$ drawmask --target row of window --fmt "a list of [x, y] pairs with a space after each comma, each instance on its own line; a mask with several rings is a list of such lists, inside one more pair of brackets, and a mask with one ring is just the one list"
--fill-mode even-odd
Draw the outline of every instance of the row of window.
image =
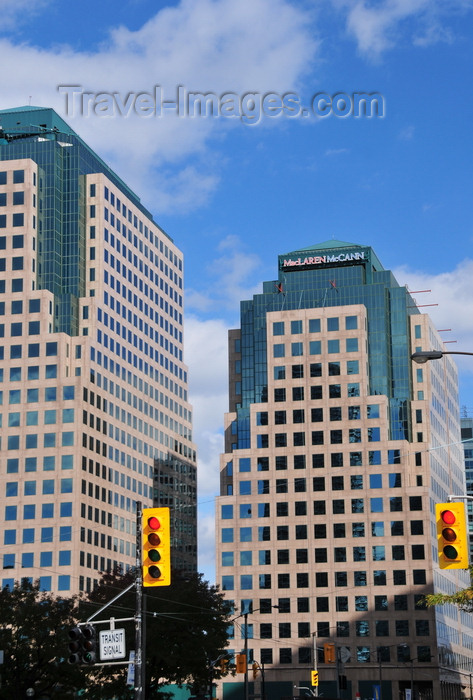
[[[383, 463], [390, 465], [401, 464], [401, 451], [398, 449], [391, 449], [383, 452], [380, 450], [369, 450], [364, 462], [370, 466], [379, 466]], [[345, 461], [351, 466], [363, 466], [363, 453], [359, 451], [346, 453], [344, 461], [344, 453], [331, 453], [331, 466], [343, 466]], [[258, 472], [262, 472], [270, 470], [270, 457], [262, 456], [256, 457], [256, 467]], [[286, 470], [288, 466], [288, 458], [284, 455], [279, 455], [274, 457], [274, 462], [271, 466], [277, 470]], [[251, 457], [239, 458], [238, 467], [240, 473], [246, 473], [251, 471]], [[323, 468], [325, 465], [325, 455], [322, 453], [312, 455], [312, 468]], [[293, 458], [293, 464], [294, 468], [305, 468], [305, 455], [295, 455]], [[226, 465], [226, 472], [227, 476], [233, 475], [233, 462], [229, 461]], [[323, 440], [323, 432], [321, 437], [316, 434], [315, 439]], [[359, 487], [351, 487], [354, 488], [363, 488]]]
[[[346, 621], [336, 621], [334, 633], [330, 627], [330, 622], [317, 621], [317, 638], [340, 637], [350, 637], [353, 632], [355, 637], [367, 637], [373, 634], [377, 637], [386, 637], [392, 635], [399, 637], [410, 636], [410, 627], [416, 636], [430, 636], [429, 620], [423, 619], [415, 620], [412, 626], [409, 620], [400, 619], [393, 622], [386, 620], [378, 620], [374, 621], [360, 620], [353, 623]], [[276, 624], [268, 623], [259, 623], [259, 639], [307, 638], [311, 637], [311, 628], [309, 622], [300, 622], [296, 623], [286, 622], [280, 622]], [[254, 629], [246, 636], [250, 639], [254, 638]]]
[[[238, 517], [245, 519], [250, 518], [254, 515], [257, 517], [269, 517], [265, 515], [255, 515], [258, 513], [269, 513], [270, 509], [270, 503], [263, 503], [259, 504], [238, 504]], [[370, 498], [371, 512], [381, 512], [383, 511], [373, 510], [373, 507], [378, 508], [379, 501], [389, 504], [389, 512], [401, 512], [403, 509], [403, 498], [399, 496], [386, 496], [383, 498]], [[221, 520], [232, 519], [236, 516], [234, 504], [221, 504]], [[422, 510], [422, 496], [409, 496], [409, 512]], [[325, 477], [314, 477], [313, 482], [313, 491], [321, 491], [325, 490]], [[326, 501], [313, 501], [314, 515], [320, 515], [325, 514], [325, 507]], [[332, 477], [332, 490], [341, 490], [343, 489], [334, 488], [334, 484], [343, 484], [344, 476], [340, 477]], [[300, 511], [307, 509], [300, 501], [297, 507]], [[344, 512], [344, 506], [336, 504], [340, 512]], [[283, 508], [288, 507], [287, 503], [283, 505], [279, 504]], [[251, 513], [253, 508], [256, 513]], [[319, 485], [324, 488], [318, 488]]]
[[[34, 528], [22, 528], [22, 537], [21, 543], [25, 544], [32, 544], [36, 541], [43, 543], [51, 543], [55, 541], [63, 542], [72, 540], [72, 526], [68, 525], [54, 528], [49, 526], [36, 529]], [[17, 544], [17, 537], [19, 545], [20, 541], [19, 537], [20, 533], [20, 529], [6, 529], [4, 532], [4, 545], [13, 545]]]
[[[22, 412], [9, 412], [7, 415], [7, 423], [8, 427], [19, 427], [23, 422], [27, 426], [38, 426], [41, 417], [41, 424], [48, 425], [56, 424], [59, 422], [66, 423], [70, 423], [74, 422], [75, 409], [71, 408], [63, 409], [49, 409], [42, 411], [32, 410], [34, 411], [26, 411], [22, 416]], [[2, 417], [0, 413], [0, 428], [2, 424]]]
[[[374, 489], [383, 488], [383, 481], [388, 488], [400, 488], [402, 485], [402, 475], [398, 473], [383, 474], [369, 474], [369, 488]], [[259, 494], [267, 494], [271, 493], [271, 482], [267, 479], [261, 479], [256, 481], [242, 480], [239, 483], [239, 495], [251, 495], [253, 492]], [[276, 479], [273, 488], [276, 493], [288, 493], [288, 479]], [[337, 499], [332, 501], [333, 513], [344, 513], [345, 509], [344, 500]], [[360, 500], [363, 504], [363, 499], [357, 498], [352, 500], [352, 512], [364, 512], [359, 510], [360, 506]], [[360, 488], [363, 488], [363, 475], [356, 476], [362, 478], [356, 482], [361, 485]], [[302, 509], [297, 504], [301, 502], [296, 502], [295, 510]], [[325, 505], [325, 501], [320, 502]]]
[[[56, 456], [54, 455], [42, 457], [42, 471], [54, 471], [56, 467]], [[14, 474], [19, 472], [20, 460], [19, 458], [8, 458], [6, 461], [6, 474]], [[38, 468], [38, 457], [24, 457], [24, 472], [36, 472]], [[60, 466], [61, 470], [69, 470], [73, 469], [73, 454], [62, 454], [60, 458]]]
[[[57, 583], [54, 589], [56, 591], [67, 591], [71, 590], [71, 579], [70, 575], [57, 575]], [[53, 590], [52, 585], [52, 576], [39, 576], [39, 590], [47, 592]], [[15, 581], [13, 578], [4, 578], [2, 581], [2, 587], [12, 590], [14, 589]], [[23, 577], [22, 580], [28, 585], [33, 585], [33, 577]]]
[[[432, 657], [430, 646], [424, 645], [413, 647], [411, 652], [409, 645], [401, 644], [394, 649], [389, 646], [377, 646], [373, 648], [366, 645], [356, 646], [351, 660], [360, 663], [378, 663], [378, 659], [385, 663], [395, 659], [400, 663], [408, 663], [413, 657], [419, 662], [426, 663], [430, 662]], [[308, 665], [312, 663], [312, 647], [298, 647], [297, 652], [291, 647], [280, 647], [275, 651], [271, 648], [260, 648], [259, 653], [259, 662], [264, 665], [276, 664], [281, 665], [290, 665], [295, 663]], [[253, 661], [253, 650], [249, 648], [248, 653], [249, 662]], [[318, 664], [323, 663], [323, 650], [319, 653]], [[228, 654], [240, 653], [229, 649]]]
[[59, 480], [53, 479], [44, 479], [40, 481], [35, 480], [17, 481], [6, 482], [5, 487], [5, 498], [18, 497], [22, 489], [24, 496], [34, 496], [41, 493], [44, 495], [53, 495], [56, 491], [59, 493], [72, 493], [72, 478]]
[[21, 190], [17, 190], [19, 191], [14, 191], [10, 193], [4, 192], [0, 192], [0, 206], [7, 206], [10, 200], [11, 204], [15, 206], [20, 205], [24, 205], [25, 201], [25, 192]]
[[[272, 327], [273, 336], [285, 335], [286, 331], [292, 335], [301, 334], [305, 331], [311, 333], [319, 333], [323, 330], [329, 332], [339, 331], [341, 326], [339, 317], [327, 317], [323, 328], [322, 319], [318, 318], [303, 320], [293, 320], [289, 322], [279, 321], [273, 322]], [[353, 315], [342, 317], [345, 330], [354, 330], [358, 329], [358, 317]]]
[[343, 343], [338, 339], [329, 339], [325, 341], [315, 340], [305, 343], [301, 341], [292, 342], [286, 346], [286, 343], [277, 343], [273, 344], [273, 358], [283, 358], [287, 356], [296, 357], [300, 357], [306, 354], [312, 356], [319, 355], [323, 352], [327, 354], [338, 354], [342, 352], [359, 352], [359, 342], [358, 338], [346, 338]]
[[19, 184], [24, 183], [25, 179], [24, 180], [25, 171], [22, 169], [16, 169], [9, 172], [5, 170], [0, 171], [0, 185], [5, 185], [11, 183], [15, 184]]
[[[320, 362], [310, 363], [308, 376], [312, 378], [326, 376], [341, 376], [343, 373], [343, 367], [345, 367], [345, 375], [352, 375], [359, 374], [359, 360], [348, 360], [343, 363], [336, 361], [332, 361], [325, 364]], [[301, 364], [295, 364], [287, 367], [284, 365], [278, 365], [273, 367], [273, 376], [274, 380], [282, 380], [289, 379], [289, 369], [291, 379], [297, 379], [304, 378], [305, 374], [305, 365]], [[240, 365], [235, 367], [237, 373], [241, 373], [241, 366], [241, 361], [237, 361]]]
[[[326, 418], [330, 421], [340, 421], [344, 419], [353, 420], [361, 420], [363, 411], [366, 412], [366, 418], [371, 419], [380, 419], [379, 404], [371, 404], [364, 407], [364, 411], [360, 405], [337, 406], [330, 407], [326, 411]], [[287, 415], [291, 416], [291, 411], [281, 410], [274, 411], [272, 420], [275, 425], [287, 424]], [[305, 409], [292, 409], [292, 423], [297, 424], [305, 423]], [[269, 425], [269, 415], [268, 411], [261, 411], [256, 413], [256, 426], [262, 426]], [[311, 422], [320, 422], [324, 420], [324, 408], [313, 408], [311, 411]]]
[[[388, 558], [386, 553], [390, 549], [384, 545], [375, 545], [370, 548], [365, 546], [351, 547], [351, 561], [358, 562], [367, 560], [370, 552], [372, 561], [384, 561]], [[261, 566], [272, 565], [272, 550], [261, 550], [256, 552], [242, 550], [238, 552], [238, 562], [240, 566], [252, 566], [257, 563]], [[410, 549], [410, 560], [425, 560], [425, 550], [423, 544], [411, 544]], [[391, 559], [395, 561], [406, 560], [405, 551], [408, 547], [404, 545], [391, 545]], [[236, 554], [232, 551], [222, 551], [221, 556], [221, 566], [234, 566], [236, 562]], [[348, 561], [347, 554], [347, 547], [334, 547], [333, 552], [333, 562], [344, 562]], [[290, 564], [290, 549], [280, 549], [275, 552], [278, 565]], [[296, 549], [293, 563], [301, 564], [308, 563], [309, 549]], [[316, 563], [327, 562], [327, 548], [317, 548], [314, 552], [314, 559]], [[340, 535], [334, 525], [334, 538], [345, 535]]]
[[[18, 515], [20, 512], [20, 519], [24, 520], [40, 518], [54, 518], [55, 504], [53, 503], [41, 503], [36, 508], [36, 504], [24, 504], [22, 510], [17, 505], [9, 505], [5, 506], [4, 519], [6, 521], [14, 521], [18, 519]], [[64, 502], [59, 504], [59, 517], [72, 517], [72, 502]], [[72, 491], [66, 491], [66, 493], [70, 493]]]
[[[408, 572], [404, 570], [373, 570], [371, 586], [384, 586], [388, 585], [403, 586], [407, 585], [407, 573], [411, 574], [411, 584], [416, 585], [425, 585], [427, 581], [425, 569], [413, 569]], [[240, 574], [238, 578], [238, 590], [268, 589], [272, 587], [272, 582], [271, 574]], [[346, 587], [350, 586], [361, 587], [368, 586], [368, 571], [354, 571], [350, 577], [350, 583], [348, 572], [339, 571], [334, 573], [333, 586], [338, 587]], [[294, 581], [291, 585], [291, 573], [278, 573], [277, 578], [277, 589], [288, 589], [294, 586]], [[236, 576], [230, 575], [221, 575], [221, 590], [231, 591], [235, 590], [235, 582]], [[315, 572], [315, 588], [321, 588], [329, 587], [329, 574], [325, 572]], [[309, 588], [312, 584], [308, 573], [300, 572], [295, 575], [297, 588]]]
[[[53, 551], [42, 551], [40, 552], [23, 552], [21, 555], [21, 568], [31, 568], [35, 566], [35, 557], [37, 561], [39, 555], [39, 567], [44, 568], [49, 568], [53, 566]], [[69, 566], [71, 563], [71, 550], [60, 550], [57, 555], [57, 566]], [[3, 569], [15, 568], [16, 564], [16, 553], [3, 554]], [[20, 561], [18, 561], [18, 565], [20, 565]]]
[[[136, 554], [136, 542], [100, 533], [81, 527], [80, 541], [100, 548], [134, 557]], [[80, 565], [85, 566], [85, 560], [83, 551], [80, 560]]]
[[16, 234], [9, 236], [0, 236], [0, 250], [7, 250], [7, 241], [11, 242], [11, 247], [13, 250], [20, 249], [24, 248], [24, 234]]
[[[343, 394], [350, 398], [360, 396], [360, 386], [358, 382], [354, 383], [350, 382], [345, 385], [337, 384], [331, 384], [324, 388], [328, 390], [328, 399], [337, 399], [342, 398], [342, 387], [343, 389]], [[305, 400], [306, 396], [312, 400], [319, 400], [323, 399], [324, 387], [321, 385], [309, 386], [309, 393], [304, 386], [291, 387], [290, 395], [293, 401], [301, 401]], [[289, 393], [285, 387], [274, 388], [274, 402], [286, 402], [289, 398]]]
[[[19, 213], [14, 213], [8, 216], [8, 218], [10, 221], [9, 225], [13, 227], [20, 227], [24, 226], [24, 212], [17, 212]], [[0, 229], [7, 228], [7, 214], [0, 214]]]
[[[64, 431], [60, 434], [52, 433], [45, 433], [41, 435], [35, 434], [27, 434], [23, 436], [11, 434], [7, 436], [7, 450], [10, 451], [22, 449], [37, 449], [40, 445], [44, 448], [54, 448], [58, 446], [65, 447], [74, 447], [74, 431]], [[20, 436], [22, 439], [20, 443]]]
[[[376, 537], [382, 537], [390, 535], [391, 537], [404, 536], [405, 530], [405, 524], [403, 520], [396, 520], [385, 523], [381, 521], [375, 521], [371, 523], [371, 536]], [[242, 527], [238, 529], [239, 542], [266, 541], [271, 541], [271, 526], [259, 526], [254, 528], [250, 527]], [[338, 524], [337, 533], [345, 532], [338, 537], [365, 538], [367, 529], [365, 522], [354, 522], [347, 525], [342, 523]], [[274, 529], [276, 536], [276, 540], [289, 540], [289, 525], [277, 525]], [[328, 535], [326, 523], [314, 524], [314, 539], [326, 539]], [[221, 537], [223, 543], [234, 542], [234, 528], [222, 528]], [[307, 539], [307, 525], [294, 525], [295, 539]], [[411, 525], [411, 534], [420, 534], [421, 525]], [[410, 521], [417, 524], [422, 521]], [[420, 532], [414, 532], [415, 528]], [[326, 551], [325, 549], [315, 551]], [[327, 559], [320, 559], [321, 562]]]
[[[57, 342], [48, 342], [44, 343], [30, 343], [24, 346], [15, 344], [10, 346], [10, 350], [9, 355], [10, 359], [21, 359], [23, 355], [23, 350], [26, 352], [24, 356], [29, 358], [42, 356], [51, 357], [57, 356]], [[47, 365], [45, 369], [45, 379], [57, 378], [57, 365]], [[39, 368], [35, 365], [31, 370], [27, 367], [28, 375], [28, 379], [39, 379]], [[0, 360], [5, 359], [4, 351], [5, 347], [1, 345]], [[0, 371], [0, 381], [4, 381], [4, 371], [2, 367]]]
[[[325, 596], [310, 597], [298, 597], [294, 599], [283, 597], [277, 598], [277, 604], [273, 604], [272, 598], [260, 598], [257, 608], [261, 615], [274, 613], [275, 609], [278, 614], [289, 614], [296, 611], [300, 613], [317, 612], [329, 612], [330, 604], [334, 605], [334, 609], [338, 612], [347, 612], [351, 610], [358, 612], [366, 612], [370, 610], [377, 612], [385, 612], [389, 610], [400, 611], [412, 610], [417, 612], [426, 608], [424, 595], [419, 593], [413, 595], [399, 594], [393, 595], [390, 603], [387, 595], [373, 595], [370, 605], [370, 597], [366, 595], [357, 595], [352, 597], [344, 596], [329, 597]], [[241, 614], [253, 612], [253, 599], [241, 599]]]
[[[335, 429], [328, 431], [313, 431], [308, 435], [302, 431], [293, 432], [291, 442], [293, 446], [305, 446], [306, 444], [319, 445], [323, 445], [325, 437], [329, 438], [329, 444], [342, 444], [346, 442], [350, 444], [359, 443], [363, 442], [363, 436], [366, 442], [379, 442], [381, 439], [381, 431], [380, 427], [371, 427], [366, 429], [356, 428], [350, 428], [345, 430], [339, 429]], [[276, 433], [272, 436], [274, 447], [288, 447], [288, 433]], [[270, 447], [270, 438], [269, 434], [256, 434], [256, 446], [260, 449], [266, 449]], [[323, 409], [312, 409], [313, 413], [318, 410]], [[321, 420], [316, 415], [315, 420]]]
[[[275, 504], [266, 503], [244, 504], [239, 504], [239, 519], [248, 519], [253, 517], [260, 518], [267, 518], [271, 517], [271, 512], [278, 517], [289, 517], [289, 504], [286, 502], [280, 502]], [[361, 513], [365, 511], [365, 505], [364, 501], [366, 500], [367, 510], [372, 513], [380, 513], [384, 512], [383, 503], [383, 498], [374, 497], [367, 499], [352, 499], [352, 512], [357, 513]], [[294, 507], [295, 515], [307, 516], [307, 502], [297, 502]], [[339, 513], [345, 513], [344, 504], [336, 505]], [[314, 514], [318, 514], [318, 502], [314, 502]], [[345, 535], [338, 534], [339, 537], [345, 537]], [[338, 525], [339, 531], [342, 526]]]
[[[13, 315], [19, 314], [23, 314], [27, 310], [29, 314], [35, 313], [39, 313], [41, 309], [41, 299], [29, 299], [26, 310], [26, 302], [20, 299], [21, 300], [14, 300], [10, 302], [10, 313]], [[1, 316], [5, 315], [5, 302], [0, 302], [0, 314]]]

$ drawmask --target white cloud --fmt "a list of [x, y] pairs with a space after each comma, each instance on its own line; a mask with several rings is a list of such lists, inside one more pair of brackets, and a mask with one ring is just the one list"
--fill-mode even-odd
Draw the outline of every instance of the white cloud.
[[37, 14], [46, 6], [50, 3], [50, 0], [0, 0], [0, 10], [1, 14], [0, 27], [0, 32], [10, 31], [24, 22], [31, 22], [32, 18]]
[[332, 149], [328, 149], [326, 150], [324, 155], [328, 157], [346, 154], [350, 152], [350, 149], [346, 148], [334, 148]]
[[407, 141], [413, 139], [415, 131], [415, 127], [412, 125], [410, 125], [401, 130], [398, 136], [399, 140]]
[[[401, 267], [394, 271], [395, 277], [400, 283], [407, 284], [411, 291], [431, 290], [431, 293], [412, 294], [417, 304], [421, 306], [420, 311], [429, 314], [434, 321], [437, 329], [451, 329], [451, 332], [440, 333], [443, 339], [449, 341], [458, 341], [447, 345], [446, 350], [473, 352], [473, 260], [465, 259], [453, 270], [438, 274], [429, 274], [411, 269], [407, 267]], [[463, 376], [473, 375], [473, 365], [472, 358], [465, 359], [460, 356], [456, 360]], [[428, 306], [421, 308], [425, 304], [438, 304], [438, 306]]]
[[214, 506], [213, 501], [209, 506], [208, 512], [200, 510], [198, 518], [198, 571], [204, 572], [204, 576], [212, 585], [215, 581], [215, 527]]
[[376, 3], [370, 3], [365, 0], [332, 0], [333, 5], [346, 13], [346, 30], [356, 39], [360, 52], [375, 59], [399, 42], [409, 40], [415, 45], [425, 46], [442, 41], [453, 41], [453, 32], [444, 25], [450, 15], [471, 10], [473, 6], [471, 0], [452, 0], [448, 2], [441, 0], [384, 0]]
[[261, 282], [253, 283], [253, 277], [261, 278], [261, 260], [256, 254], [248, 253], [241, 249], [242, 245], [238, 236], [230, 235], [221, 240], [217, 247], [218, 256], [209, 263], [205, 271], [205, 292], [193, 289], [186, 290], [186, 304], [189, 309], [200, 312], [223, 309], [235, 312], [238, 310], [240, 301], [249, 297], [261, 290]]
[[219, 466], [219, 456], [223, 451], [223, 416], [228, 407], [228, 353], [227, 349], [228, 327], [224, 321], [218, 319], [202, 321], [194, 317], [187, 317], [185, 323], [185, 358], [189, 368], [189, 398], [193, 406], [194, 430], [194, 439], [198, 447], [199, 494], [206, 494], [218, 492]]
[[[97, 51], [77, 52], [66, 46], [44, 49], [3, 39], [0, 43], [0, 64], [15, 66], [15, 70], [3, 72], [0, 109], [27, 104], [30, 96], [33, 105], [54, 107], [71, 125], [142, 197], [149, 208], [165, 210], [178, 207], [185, 209], [204, 203], [218, 184], [220, 164], [208, 156], [210, 142], [218, 147], [228, 128], [233, 128], [240, 122], [227, 119], [177, 117], [171, 112], [162, 117], [140, 117], [133, 113], [127, 117], [69, 116], [65, 114], [65, 96], [57, 91], [57, 85], [77, 85], [89, 92], [116, 92], [123, 101], [129, 92], [152, 92], [155, 85], [162, 85], [164, 100], [174, 100], [179, 84], [191, 91], [213, 92], [218, 95], [230, 91], [240, 94], [250, 91], [279, 92], [296, 89], [304, 74], [309, 68], [318, 46], [311, 34], [312, 14], [286, 0], [187, 0], [182, 0], [178, 5], [162, 9], [138, 30], [133, 31], [123, 26], [113, 29]], [[187, 167], [186, 159], [192, 155], [194, 168]]]

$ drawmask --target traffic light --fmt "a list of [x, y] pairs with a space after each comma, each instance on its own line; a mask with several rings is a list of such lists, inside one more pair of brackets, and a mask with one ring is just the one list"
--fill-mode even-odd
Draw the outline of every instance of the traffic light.
[[220, 658], [219, 664], [221, 673], [224, 675], [228, 674], [227, 673], [227, 669], [229, 661], [229, 659], [225, 657], [221, 659]]
[[467, 529], [466, 510], [463, 502], [451, 503], [436, 504], [436, 513], [438, 545], [439, 567], [442, 569], [468, 569], [469, 565], [469, 545]]
[[143, 586], [147, 587], [156, 586], [168, 586], [171, 582], [171, 558], [170, 535], [170, 509], [166, 507], [142, 509], [142, 568]]
[[69, 641], [68, 647], [69, 653], [68, 662], [71, 664], [82, 663], [82, 658], [81, 654], [82, 648], [81, 644], [82, 636], [82, 632], [79, 627], [75, 627], [68, 631]]
[[257, 677], [259, 669], [259, 666], [257, 662], [255, 660], [252, 665], [252, 669], [253, 679], [254, 681]]
[[82, 627], [82, 663], [84, 664], [93, 665], [96, 660], [96, 632], [94, 627], [90, 625], [85, 625], [87, 626]]
[[236, 655], [236, 672], [239, 673], [246, 673], [247, 669], [247, 661], [246, 654], [242, 653]]
[[335, 644], [333, 643], [324, 643], [323, 647], [324, 655], [324, 663], [332, 664], [335, 663]]
[[77, 626], [69, 630], [69, 655], [68, 662], [71, 664], [79, 663], [89, 665], [93, 665], [96, 660], [96, 633], [95, 628], [91, 625]]
[[345, 675], [339, 675], [339, 689], [342, 690], [346, 690], [347, 688], [347, 676]]
[[312, 670], [311, 673], [311, 684], [313, 687], [317, 687], [319, 683], [319, 679], [318, 672], [317, 670]]

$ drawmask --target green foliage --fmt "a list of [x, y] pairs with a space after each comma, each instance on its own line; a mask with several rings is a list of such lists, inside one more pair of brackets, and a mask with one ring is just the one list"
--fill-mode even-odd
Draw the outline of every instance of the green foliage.
[[[230, 607], [216, 587], [203, 580], [201, 575], [187, 576], [173, 572], [172, 584], [168, 587], [143, 588], [143, 624], [146, 635], [146, 699], [165, 698], [161, 688], [170, 683], [181, 685], [188, 684], [194, 690], [208, 688], [210, 680], [221, 675], [220, 667], [212, 667], [212, 663], [224, 653], [227, 642], [227, 630], [231, 611]], [[88, 687], [88, 698], [133, 697], [132, 691], [126, 689], [126, 667], [96, 667]], [[81, 619], [85, 619], [133, 582], [133, 575], [121, 576], [107, 574], [85, 604]], [[135, 608], [135, 590], [134, 588], [98, 615], [99, 619], [133, 617]], [[134, 622], [117, 622], [116, 626], [126, 628], [127, 651], [135, 648], [134, 633]], [[97, 629], [105, 629], [108, 625], [96, 625]], [[100, 694], [95, 694], [95, 688], [100, 688]]]
[[46, 697], [56, 700], [73, 698], [75, 688], [82, 688], [83, 674], [80, 668], [67, 664], [68, 631], [75, 623], [77, 611], [77, 597], [63, 599], [39, 590], [39, 583], [31, 584], [26, 582], [22, 585], [16, 584], [13, 590], [5, 588], [0, 591], [0, 647], [4, 652], [4, 664], [0, 666], [1, 685], [0, 692], [0, 700], [10, 700], [15, 697], [25, 698], [27, 689], [34, 688], [36, 698]]
[[[131, 573], [125, 577], [107, 573], [87, 601], [81, 597], [60, 598], [39, 590], [39, 583], [16, 585], [12, 591], [7, 588], [0, 591], [0, 647], [4, 652], [4, 664], [0, 666], [0, 700], [26, 697], [27, 688], [34, 688], [36, 700], [70, 700], [81, 695], [89, 700], [130, 699], [134, 697], [133, 689], [126, 686], [127, 666], [82, 666], [68, 664], [68, 631], [78, 622], [84, 622], [134, 581]], [[143, 623], [146, 630], [146, 699], [167, 700], [170, 696], [161, 690], [167, 683], [188, 684], [194, 690], [207, 688], [212, 679], [221, 675], [221, 670], [211, 664], [223, 654], [226, 646], [230, 607], [216, 587], [211, 586], [198, 575], [183, 578], [174, 572], [172, 586], [143, 589]], [[135, 587], [98, 615], [98, 619], [133, 617], [135, 612]], [[125, 627], [127, 652], [135, 647], [134, 621], [117, 623], [116, 628]], [[108, 623], [95, 625], [97, 631], [110, 628]]]
[[[462, 610], [466, 612], [473, 612], [473, 585], [472, 585], [455, 593], [447, 595], [448, 594], [430, 594], [425, 596], [425, 602], [428, 608], [439, 605], [452, 604], [457, 606]], [[473, 565], [468, 569], [473, 583]]]

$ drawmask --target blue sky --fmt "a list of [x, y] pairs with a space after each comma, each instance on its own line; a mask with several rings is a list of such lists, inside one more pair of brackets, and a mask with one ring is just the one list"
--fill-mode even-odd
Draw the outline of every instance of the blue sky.
[[[227, 380], [226, 331], [238, 324], [239, 301], [259, 290], [261, 280], [276, 277], [277, 255], [333, 238], [373, 246], [384, 265], [412, 290], [431, 289], [414, 297], [433, 315], [438, 328], [451, 328], [444, 339], [457, 341], [446, 348], [473, 351], [473, 279], [471, 170], [472, 154], [473, 94], [471, 90], [473, 0], [183, 0], [179, 2], [136, 0], [66, 3], [55, 0], [3, 0], [0, 24], [0, 62], [2, 68], [0, 109], [29, 104], [53, 107], [127, 181], [186, 255], [186, 356], [190, 368], [200, 475], [200, 569], [213, 581], [213, 505], [217, 487]], [[173, 100], [178, 84], [188, 91], [241, 96], [294, 93], [307, 106], [315, 93], [378, 93], [384, 97], [384, 117], [265, 116], [249, 125], [237, 117], [179, 117], [170, 109], [163, 117], [100, 112], [93, 97], [88, 109], [67, 113], [62, 85], [78, 85], [78, 91], [118, 96], [122, 101], [160, 85], [166, 100]], [[473, 408], [473, 363], [461, 362], [461, 404]]]

